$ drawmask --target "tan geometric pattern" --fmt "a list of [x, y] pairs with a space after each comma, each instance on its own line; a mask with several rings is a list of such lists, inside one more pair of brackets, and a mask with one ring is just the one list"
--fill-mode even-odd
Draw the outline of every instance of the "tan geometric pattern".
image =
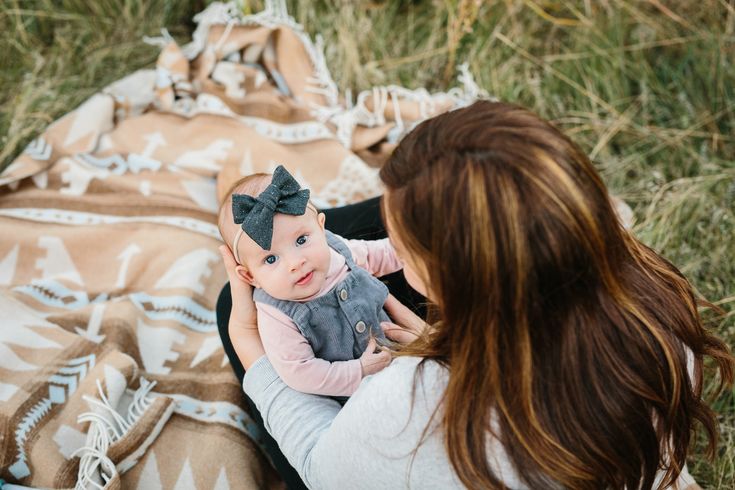
[[213, 4], [195, 18], [199, 25], [190, 44], [181, 48], [164, 33], [157, 69], [138, 71], [106, 88], [48, 127], [0, 176], [0, 385], [0, 419], [2, 423], [1, 479], [34, 487], [77, 488], [280, 488], [282, 484], [258, 446], [258, 438], [216, 331], [215, 302], [227, 278], [216, 248], [221, 242], [214, 222], [219, 202], [229, 186], [243, 175], [284, 165], [311, 191], [317, 204], [326, 207], [354, 202], [381, 193], [376, 171], [397, 141], [421, 119], [470, 102], [482, 94], [464, 70], [463, 89], [437, 94], [380, 86], [347, 102], [337, 91], [320, 50], [286, 12], [283, 3], [273, 1], [261, 13], [243, 18], [233, 4]]

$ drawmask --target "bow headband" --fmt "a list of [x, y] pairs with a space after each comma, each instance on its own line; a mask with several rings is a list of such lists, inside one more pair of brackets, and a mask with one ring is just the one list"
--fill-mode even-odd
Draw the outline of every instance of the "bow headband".
[[242, 225], [236, 235], [233, 246], [233, 250], [238, 263], [241, 264], [237, 247], [238, 243], [243, 231], [264, 250], [270, 249], [272, 240], [274, 214], [279, 213], [293, 215], [304, 215], [311, 191], [305, 189], [301, 189], [298, 183], [283, 166], [279, 165], [275, 170], [271, 182], [261, 194], [255, 197], [244, 194], [232, 194], [232, 208], [234, 223]]

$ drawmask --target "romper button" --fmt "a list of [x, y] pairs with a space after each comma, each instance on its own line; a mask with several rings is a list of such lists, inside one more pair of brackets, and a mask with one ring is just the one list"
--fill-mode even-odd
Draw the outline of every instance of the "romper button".
[[364, 321], [358, 321], [355, 326], [356, 331], [361, 334], [362, 333], [364, 333], [366, 329], [366, 325]]
[[348, 294], [345, 288], [339, 291], [339, 296], [342, 301], [346, 301], [348, 298]]

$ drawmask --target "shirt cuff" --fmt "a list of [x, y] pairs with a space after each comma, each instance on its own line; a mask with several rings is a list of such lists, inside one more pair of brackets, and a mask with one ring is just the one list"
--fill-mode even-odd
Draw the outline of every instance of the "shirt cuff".
[[258, 398], [258, 394], [263, 392], [275, 381], [280, 378], [265, 354], [255, 361], [245, 373], [242, 386], [244, 392], [250, 396], [254, 401]]

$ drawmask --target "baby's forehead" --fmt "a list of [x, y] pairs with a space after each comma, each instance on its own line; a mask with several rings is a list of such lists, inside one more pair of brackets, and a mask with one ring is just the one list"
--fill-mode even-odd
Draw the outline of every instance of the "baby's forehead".
[[287, 238], [291, 235], [297, 233], [306, 228], [312, 228], [318, 225], [317, 213], [314, 212], [307, 208], [304, 214], [300, 215], [288, 215], [279, 213], [275, 214], [273, 222], [273, 230], [272, 237], [274, 241], [280, 238]]
[[[290, 239], [292, 235], [300, 232], [305, 228], [319, 228], [318, 215], [314, 209], [307, 208], [306, 212], [301, 215], [290, 215], [279, 213], [274, 214], [272, 235], [273, 245], [281, 239], [285, 240]], [[245, 254], [246, 256], [258, 255], [266, 252], [245, 233], [242, 234], [247, 244]]]

